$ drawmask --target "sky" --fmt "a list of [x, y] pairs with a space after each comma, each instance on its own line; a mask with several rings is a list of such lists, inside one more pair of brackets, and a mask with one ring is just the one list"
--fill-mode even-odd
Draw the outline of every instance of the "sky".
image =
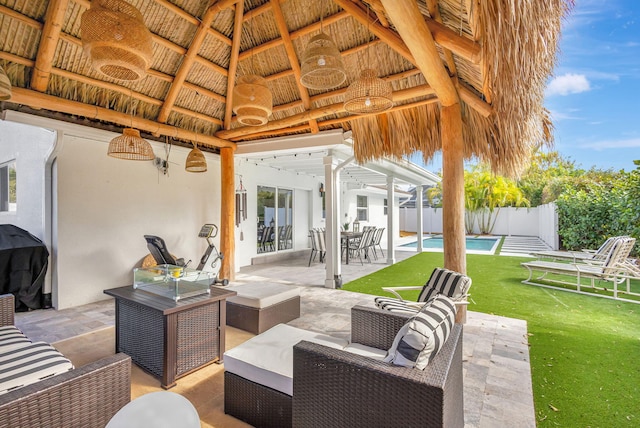
[[[564, 157], [574, 161], [577, 167], [587, 169], [594, 167], [605, 170], [623, 170], [630, 171], [636, 168], [632, 161], [640, 158], [640, 0], [575, 0], [575, 6], [563, 25], [556, 68], [549, 80], [545, 94], [545, 105], [550, 112], [554, 125], [555, 149]], [[429, 170], [438, 172], [441, 168], [441, 157], [438, 153], [431, 162], [424, 166]]]
[[576, 5], [563, 25], [557, 66], [545, 92], [545, 106], [550, 110], [555, 128], [555, 150], [574, 161], [578, 166], [587, 169], [593, 166], [601, 169], [624, 170], [635, 170], [634, 159], [640, 159], [640, 0], [576, 0]]

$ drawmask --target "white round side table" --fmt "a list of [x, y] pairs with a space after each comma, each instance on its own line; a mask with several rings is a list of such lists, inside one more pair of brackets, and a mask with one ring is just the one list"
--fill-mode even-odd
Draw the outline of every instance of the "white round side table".
[[200, 428], [201, 426], [199, 417], [197, 411], [190, 401], [178, 394], [166, 391], [160, 391], [146, 394], [135, 399], [122, 408], [114, 415], [105, 428], [145, 428], [149, 427], [160, 428]]

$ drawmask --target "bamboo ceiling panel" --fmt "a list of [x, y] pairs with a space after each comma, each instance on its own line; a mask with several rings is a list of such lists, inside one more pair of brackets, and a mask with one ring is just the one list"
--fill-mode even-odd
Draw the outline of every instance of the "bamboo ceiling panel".
[[[230, 141], [252, 140], [261, 137], [315, 132], [319, 129], [353, 129], [354, 137], [384, 142], [361, 151], [367, 156], [385, 155], [402, 156], [415, 149], [415, 140], [424, 140], [423, 155], [429, 157], [441, 146], [437, 139], [439, 115], [435, 90], [419, 70], [414, 55], [404, 43], [380, 0], [126, 0], [139, 10], [153, 38], [153, 60], [145, 78], [135, 82], [118, 81], [94, 71], [82, 48], [80, 25], [83, 14], [90, 6], [90, 0], [60, 0], [62, 21], [45, 27], [45, 16], [57, 16], [47, 11], [50, 0], [0, 0], [0, 62], [15, 89], [13, 98], [1, 105], [12, 110], [33, 102], [34, 112], [50, 107], [78, 118], [77, 108], [44, 101], [44, 94], [84, 104], [88, 122], [95, 120], [95, 105], [149, 120], [146, 131], [153, 133], [157, 122], [201, 133], [199, 145], [206, 149], [225, 146]], [[527, 1], [513, 0], [416, 0], [420, 15], [416, 22], [433, 34], [443, 71], [456, 81], [463, 113], [465, 149], [468, 155], [490, 160], [495, 171], [516, 172], [532, 148], [551, 138], [549, 117], [542, 104], [545, 84], [554, 67], [562, 19], [572, 9], [572, 0]], [[347, 79], [337, 88], [310, 91], [299, 84], [299, 63], [310, 39], [321, 31], [332, 37], [342, 55]], [[274, 110], [268, 124], [247, 130], [230, 115], [229, 100], [237, 77], [254, 73], [265, 77], [273, 96]], [[360, 119], [343, 111], [344, 93], [365, 68], [374, 68], [380, 77], [389, 81], [394, 91], [395, 108], [377, 118]], [[240, 40], [233, 41], [237, 7], [242, 9]], [[128, 126], [125, 115], [113, 115], [113, 126]], [[35, 60], [47, 66], [33, 78]], [[45, 86], [32, 87], [32, 81], [44, 79]], [[204, 17], [208, 17], [205, 30], [201, 27]], [[202, 42], [191, 49], [194, 39]], [[210, 5], [216, 13], [206, 13]]]

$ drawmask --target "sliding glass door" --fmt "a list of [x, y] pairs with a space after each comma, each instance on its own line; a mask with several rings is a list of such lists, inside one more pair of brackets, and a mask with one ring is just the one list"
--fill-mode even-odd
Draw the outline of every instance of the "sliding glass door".
[[278, 250], [284, 250], [293, 248], [293, 189], [288, 189], [264, 186], [258, 186], [257, 191], [258, 222], [257, 227], [257, 253], [263, 253], [274, 252]]

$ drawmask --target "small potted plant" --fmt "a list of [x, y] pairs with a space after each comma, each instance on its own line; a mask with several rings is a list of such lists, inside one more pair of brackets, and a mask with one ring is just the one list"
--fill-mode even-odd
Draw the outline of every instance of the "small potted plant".
[[343, 229], [344, 231], [348, 231], [349, 229], [350, 224], [349, 222], [345, 222], [343, 225]]

